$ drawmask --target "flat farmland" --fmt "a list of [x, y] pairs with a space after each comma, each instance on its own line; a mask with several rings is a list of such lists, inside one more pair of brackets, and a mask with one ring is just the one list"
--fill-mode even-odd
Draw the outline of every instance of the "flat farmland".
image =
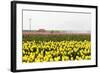
[[47, 32], [27, 31], [29, 32], [24, 31], [23, 34], [23, 42], [22, 57], [23, 55], [22, 61], [23, 63], [27, 63], [42, 62], [51, 62], [64, 61], [68, 62], [66, 61], [71, 61], [78, 60], [76, 61], [83, 60], [91, 60], [91, 37], [90, 33], [83, 33], [77, 32], [79, 33], [73, 32], [60, 32], [56, 31], [58, 32], [52, 31], [54, 32], [49, 32], [45, 31]]
[[79, 41], [84, 41], [85, 40], [90, 41], [91, 39], [90, 33], [88, 32], [60, 32], [56, 31], [58, 32], [54, 31], [46, 31], [42, 32], [38, 31], [40, 32], [36, 31], [23, 31], [23, 41], [34, 41], [32, 40], [39, 41], [51, 41], [49, 40], [54, 41], [62, 41], [67, 40], [68, 41], [72, 40]]

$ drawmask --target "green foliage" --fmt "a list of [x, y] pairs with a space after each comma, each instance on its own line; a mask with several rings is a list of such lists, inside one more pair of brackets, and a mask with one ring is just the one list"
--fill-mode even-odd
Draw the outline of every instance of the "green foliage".
[[23, 41], [34, 41], [32, 40], [39, 41], [51, 41], [49, 40], [54, 41], [62, 41], [67, 40], [68, 41], [72, 40], [79, 41], [84, 41], [85, 40], [90, 41], [91, 37], [90, 34], [67, 34], [65, 35], [23, 35]]

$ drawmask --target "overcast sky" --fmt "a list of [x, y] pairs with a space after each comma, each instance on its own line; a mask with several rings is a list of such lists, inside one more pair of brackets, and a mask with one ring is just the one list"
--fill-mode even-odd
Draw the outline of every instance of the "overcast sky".
[[[91, 14], [76, 13], [69, 13], [65, 12], [67, 13], [57, 12], [50, 12], [36, 11], [23, 11], [23, 30], [30, 30], [30, 23], [31, 25], [31, 30], [37, 30], [41, 29], [50, 30], [56, 30], [71, 31], [91, 31]], [[31, 18], [31, 23], [30, 21]]]

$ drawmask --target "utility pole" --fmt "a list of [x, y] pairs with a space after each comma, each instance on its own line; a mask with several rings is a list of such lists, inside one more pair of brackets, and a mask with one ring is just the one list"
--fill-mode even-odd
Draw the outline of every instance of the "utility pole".
[[31, 31], [32, 30], [31, 27], [31, 20], [33, 19], [29, 18], [29, 30]]

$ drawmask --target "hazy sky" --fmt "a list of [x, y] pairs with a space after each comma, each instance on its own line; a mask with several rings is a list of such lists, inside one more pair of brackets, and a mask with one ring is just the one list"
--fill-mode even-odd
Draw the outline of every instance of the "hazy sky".
[[[35, 11], [23, 11], [23, 30], [30, 30], [30, 23], [31, 25], [31, 30], [37, 30], [41, 29], [50, 30], [57, 30], [72, 31], [91, 31], [91, 14], [74, 13], [69, 13], [65, 12], [67, 13], [57, 12], [49, 12]], [[30, 21], [31, 18], [31, 23]]]

